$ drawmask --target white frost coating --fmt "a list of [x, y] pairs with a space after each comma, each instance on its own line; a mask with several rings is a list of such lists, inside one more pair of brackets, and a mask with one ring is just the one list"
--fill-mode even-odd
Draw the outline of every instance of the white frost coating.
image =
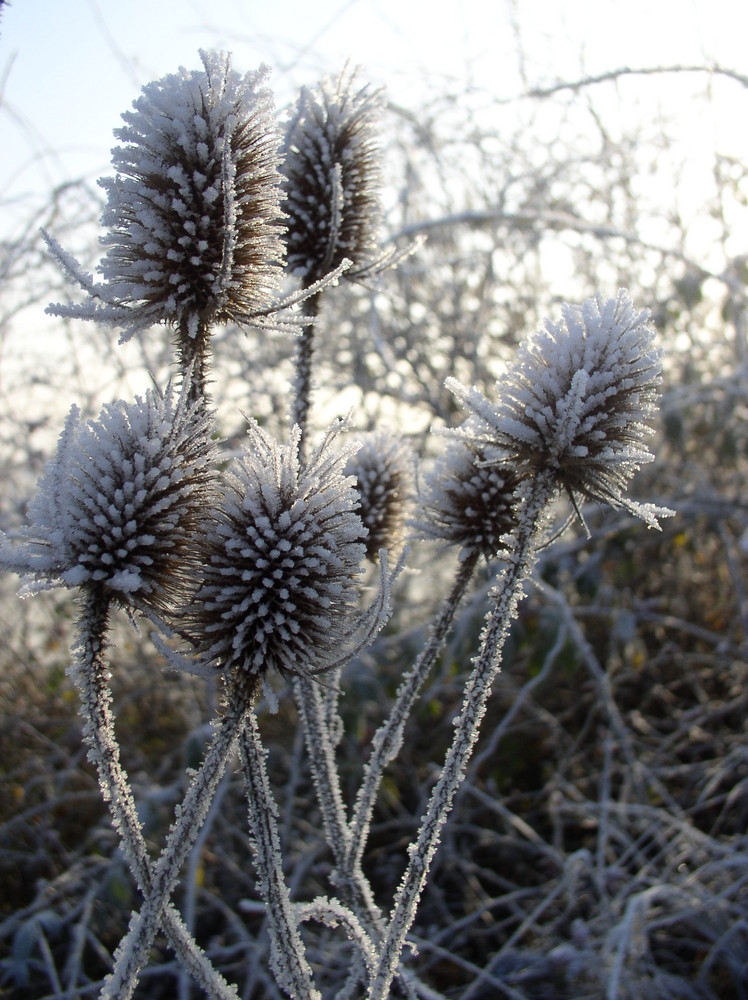
[[652, 432], [651, 420], [656, 411], [661, 374], [660, 355], [654, 344], [655, 333], [646, 310], [638, 312], [624, 289], [613, 299], [590, 298], [580, 306], [563, 304], [561, 322], [546, 321], [544, 328], [527, 339], [520, 347], [516, 360], [496, 383], [496, 403], [490, 402], [476, 387], [468, 388], [452, 377], [445, 383], [474, 418], [453, 434], [486, 449], [486, 460], [491, 462], [490, 448], [498, 449], [500, 461], [509, 461], [523, 478], [550, 469], [558, 485], [574, 498], [582, 496], [628, 510], [657, 528], [657, 517], [670, 514], [666, 509], [637, 503], [624, 496], [633, 473], [654, 457], [644, 444]]
[[246, 319], [267, 312], [278, 290], [285, 250], [281, 237], [279, 154], [280, 139], [265, 67], [242, 76], [232, 69], [228, 54], [201, 51], [203, 69], [189, 72], [183, 69], [146, 85], [114, 136], [121, 142], [111, 153], [116, 176], [100, 180], [108, 199], [103, 215], [105, 255], [99, 266], [101, 283], [84, 274], [75, 260], [50, 237], [47, 243], [61, 266], [89, 296], [82, 305], [54, 305], [48, 310], [56, 315], [95, 319], [123, 329], [121, 340], [156, 323], [189, 323]]
[[305, 957], [304, 946], [298, 931], [297, 920], [292, 907], [284, 875], [280, 841], [277, 825], [277, 809], [268, 780], [266, 765], [266, 752], [262, 745], [255, 715], [251, 713], [240, 744], [249, 812], [249, 824], [259, 880], [259, 888], [266, 903], [271, 942], [271, 962], [277, 982], [292, 996], [320, 1000], [321, 995], [314, 986], [311, 970]]
[[128, 404], [122, 401], [103, 407], [97, 419], [82, 422], [76, 406], [70, 411], [54, 457], [48, 462], [29, 507], [29, 524], [20, 531], [21, 545], [3, 545], [0, 561], [23, 576], [26, 594], [53, 586], [101, 586], [126, 604], [136, 603], [162, 611], [172, 604], [184, 587], [186, 576], [200, 558], [196, 537], [209, 505], [213, 485], [211, 424], [201, 407], [188, 403], [185, 389], [179, 393], [171, 384], [164, 393], [154, 390]]
[[315, 89], [303, 89], [287, 130], [282, 171], [286, 178], [283, 208], [288, 217], [288, 266], [308, 286], [348, 259], [353, 265], [345, 277], [351, 280], [376, 273], [393, 264], [404, 255], [393, 250], [383, 253], [379, 248], [381, 169], [376, 127], [382, 104], [382, 94], [356, 85], [356, 74], [343, 72], [337, 79], [324, 78]]
[[308, 462], [301, 464], [298, 457], [299, 431], [296, 427], [287, 445], [280, 445], [257, 425], [251, 425], [247, 446], [224, 478], [225, 492], [222, 506], [211, 529], [202, 585], [184, 615], [181, 634], [192, 643], [201, 664], [230, 669], [237, 667], [261, 674], [269, 669], [309, 675], [328, 668], [357, 637], [362, 621], [358, 605], [364, 530], [356, 511], [357, 501], [352, 478], [343, 474], [343, 467], [354, 445], [338, 448], [335, 444], [341, 425], [334, 425]]
[[[88, 756], [97, 769], [102, 796], [108, 804], [114, 826], [120, 836], [124, 853], [141, 890], [147, 895], [152, 889], [152, 869], [131, 789], [121, 762], [111, 709], [111, 693], [107, 685], [108, 670], [102, 658], [110, 604], [98, 594], [88, 593], [77, 625], [77, 637], [73, 647], [74, 661], [68, 672], [78, 688], [84, 720], [84, 737], [89, 747]], [[163, 928], [183, 965], [203, 988], [207, 996], [220, 1000], [237, 1000], [238, 993], [213, 967], [204, 952], [196, 944], [173, 905], [167, 902], [163, 912]]]

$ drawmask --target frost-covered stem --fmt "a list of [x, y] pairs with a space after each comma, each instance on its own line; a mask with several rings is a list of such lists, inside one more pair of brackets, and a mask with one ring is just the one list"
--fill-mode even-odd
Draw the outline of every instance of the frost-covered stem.
[[[114, 722], [110, 708], [111, 698], [103, 652], [109, 617], [109, 598], [95, 589], [86, 593], [86, 601], [78, 622], [77, 657], [70, 671], [79, 691], [84, 719], [84, 737], [89, 746], [89, 757], [96, 765], [102, 793], [108, 804], [114, 825], [121, 838], [125, 855], [142, 892], [147, 896], [152, 890], [152, 876], [150, 862], [129, 783], [120, 763], [119, 750], [114, 733]], [[169, 903], [163, 915], [164, 929], [181, 963], [211, 998], [219, 1000], [236, 1000], [237, 992], [214, 968], [202, 950], [196, 945], [175, 908]]]
[[301, 431], [301, 437], [299, 443], [299, 458], [303, 463], [306, 452], [306, 438], [311, 395], [313, 346], [315, 323], [319, 310], [321, 292], [304, 299], [303, 312], [306, 319], [298, 339], [295, 362], [295, 373], [291, 417], [291, 426], [298, 425]]
[[412, 667], [406, 674], [398, 690], [395, 702], [389, 714], [377, 731], [372, 742], [372, 750], [357, 797], [350, 826], [351, 831], [350, 854], [346, 861], [346, 871], [352, 873], [359, 870], [367, 839], [377, 794], [387, 765], [395, 758], [402, 744], [404, 730], [416, 699], [437, 656], [442, 647], [458, 606], [473, 575], [479, 556], [477, 549], [462, 561], [450, 593], [445, 600], [439, 615], [431, 625], [426, 643]]
[[333, 928], [342, 927], [349, 939], [358, 949], [370, 975], [374, 973], [376, 958], [375, 948], [369, 936], [354, 913], [345, 907], [337, 900], [324, 897], [317, 897], [311, 903], [298, 904], [296, 910], [300, 922], [314, 920]]
[[280, 841], [277, 826], [277, 808], [270, 788], [265, 764], [266, 752], [262, 744], [255, 715], [250, 711], [240, 744], [249, 811], [249, 823], [260, 890], [265, 901], [271, 944], [271, 961], [276, 980], [289, 996], [313, 1000], [321, 997], [314, 985], [312, 972], [306, 959], [283, 872]]
[[204, 822], [224, 770], [235, 749], [257, 689], [256, 682], [250, 686], [231, 684], [226, 709], [202, 765], [195, 775], [182, 803], [176, 810], [176, 820], [171, 829], [160, 857], [153, 870], [151, 889], [139, 913], [133, 915], [128, 932], [118, 948], [115, 967], [101, 994], [102, 1000], [128, 1000], [136, 985], [139, 972], [145, 963], [161, 923], [164, 910], [176, 887], [182, 866]]
[[351, 907], [371, 935], [380, 936], [383, 929], [381, 913], [375, 902], [368, 882], [361, 871], [349, 872], [346, 868], [346, 859], [350, 856], [351, 834], [347, 821], [338, 772], [336, 767], [334, 746], [328, 732], [322, 695], [318, 684], [307, 678], [299, 678], [297, 682], [297, 699], [323, 822], [326, 840], [332, 851], [336, 868], [335, 879], [347, 905]]
[[535, 480], [531, 491], [520, 511], [514, 544], [507, 556], [507, 565], [491, 594], [492, 606], [487, 616], [479, 651], [466, 687], [461, 712], [455, 722], [455, 736], [446, 756], [444, 766], [432, 793], [427, 811], [422, 820], [417, 841], [409, 846], [409, 863], [397, 893], [387, 933], [380, 953], [378, 967], [368, 995], [369, 1000], [386, 1000], [406, 938], [415, 917], [421, 893], [426, 883], [429, 870], [456, 793], [463, 779], [479, 730], [493, 682], [500, 669], [502, 649], [522, 594], [522, 587], [534, 564], [536, 536], [545, 508], [556, 491], [549, 473], [541, 473]]
[[184, 379], [189, 382], [188, 399], [190, 404], [206, 399], [206, 387], [210, 339], [210, 330], [208, 325], [194, 315], [191, 320], [185, 319], [180, 320], [177, 332], [177, 350], [180, 369]]
[[296, 681], [297, 703], [301, 717], [323, 822], [326, 839], [338, 864], [346, 856], [350, 835], [345, 814], [345, 809], [335, 764], [333, 744], [328, 734], [322, 697], [319, 686], [313, 679], [301, 677]]

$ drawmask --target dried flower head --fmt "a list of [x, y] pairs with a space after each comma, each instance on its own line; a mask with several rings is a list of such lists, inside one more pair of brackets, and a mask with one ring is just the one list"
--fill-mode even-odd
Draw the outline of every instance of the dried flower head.
[[203, 408], [188, 404], [186, 390], [178, 392], [170, 385], [163, 394], [153, 389], [131, 403], [119, 402], [104, 407], [96, 420], [81, 422], [77, 407], [71, 408], [54, 457], [48, 463], [29, 507], [29, 525], [21, 532], [23, 546], [4, 547], [2, 561], [25, 577], [27, 593], [56, 586], [101, 588], [121, 604], [154, 611], [160, 615], [170, 612], [185, 595], [190, 576], [200, 562], [199, 533], [213, 497], [214, 482], [211, 428]]
[[204, 566], [201, 585], [178, 632], [191, 643], [199, 658], [198, 667], [242, 669], [261, 674], [271, 669], [298, 674], [315, 674], [334, 661], [359, 624], [357, 584], [364, 554], [364, 528], [355, 511], [358, 501], [351, 479], [342, 472], [351, 449], [338, 451], [331, 446], [336, 431], [330, 433], [308, 462], [300, 465], [298, 454], [299, 433], [296, 427], [287, 446], [281, 446], [255, 424], [242, 455], [227, 476], [224, 502], [209, 537], [209, 555]]
[[287, 130], [283, 170], [286, 180], [283, 208], [288, 217], [287, 250], [289, 267], [307, 287], [348, 259], [354, 267], [345, 275], [349, 278], [369, 269], [377, 253], [377, 232], [380, 220], [380, 168], [375, 126], [380, 106], [380, 96], [366, 87], [357, 90], [355, 76], [344, 72], [336, 82], [325, 77], [316, 90], [302, 89], [295, 115]]
[[95, 318], [123, 328], [122, 340], [128, 339], [134, 332], [160, 322], [181, 325], [190, 337], [202, 336], [211, 322], [245, 321], [267, 311], [278, 286], [284, 255], [280, 208], [279, 139], [270, 92], [265, 85], [267, 68], [241, 76], [231, 68], [227, 54], [201, 52], [203, 70], [173, 74], [146, 85], [115, 135], [121, 142], [113, 151], [114, 177], [100, 180], [108, 199], [101, 221], [107, 230], [101, 241], [107, 249], [99, 268], [105, 282], [97, 285], [51, 240], [50, 245], [62, 264], [88, 292], [89, 300], [81, 306], [52, 306], [49, 310], [59, 315]]
[[346, 465], [346, 472], [353, 477], [360, 502], [359, 514], [368, 533], [366, 539], [366, 555], [369, 560], [376, 561], [380, 548], [386, 548], [393, 552], [401, 542], [403, 529], [414, 490], [414, 456], [410, 448], [400, 439], [384, 432], [372, 432], [361, 437], [361, 447]]
[[419, 514], [411, 524], [419, 536], [461, 546], [462, 559], [477, 551], [488, 560], [495, 558], [506, 546], [506, 538], [516, 524], [515, 497], [518, 479], [511, 466], [495, 462], [486, 465], [484, 449], [459, 439], [450, 441], [445, 451], [437, 459], [426, 478], [419, 499]]
[[660, 356], [654, 345], [655, 332], [646, 310], [638, 313], [624, 289], [613, 299], [590, 298], [580, 306], [564, 305], [561, 322], [546, 321], [545, 327], [520, 346], [516, 361], [497, 382], [498, 403], [491, 403], [476, 388], [469, 389], [450, 378], [446, 384], [483, 427], [472, 435], [485, 446], [499, 447], [522, 478], [531, 478], [541, 471], [552, 474], [557, 484], [574, 499], [581, 496], [630, 510], [654, 526], [657, 515], [667, 512], [626, 499], [624, 493], [635, 470], [655, 457], [645, 448], [645, 440], [652, 432], [651, 419], [656, 410], [661, 379]]

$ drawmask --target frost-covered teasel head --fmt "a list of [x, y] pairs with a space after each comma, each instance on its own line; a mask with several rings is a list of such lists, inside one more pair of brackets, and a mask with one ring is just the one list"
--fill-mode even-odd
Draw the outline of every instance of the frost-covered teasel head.
[[27, 593], [55, 586], [98, 588], [123, 605], [166, 614], [186, 595], [191, 574], [200, 562], [199, 533], [214, 496], [213, 448], [210, 439], [211, 427], [203, 408], [188, 403], [185, 389], [179, 392], [170, 385], [163, 394], [153, 389], [129, 404], [121, 401], [104, 407], [96, 420], [82, 421], [76, 407], [71, 408], [54, 457], [48, 463], [29, 507], [29, 523], [21, 532], [22, 545], [5, 545], [1, 561], [25, 577]]
[[284, 256], [278, 165], [280, 140], [265, 68], [240, 76], [224, 53], [201, 52], [203, 70], [177, 72], [146, 85], [114, 134], [120, 143], [111, 153], [116, 176], [100, 180], [108, 198], [103, 215], [105, 254], [99, 268], [104, 282], [95, 283], [51, 240], [57, 258], [88, 292], [88, 301], [80, 306], [52, 306], [49, 310], [61, 315], [100, 319], [123, 328], [123, 341], [139, 330], [157, 323], [177, 324], [189, 337], [203, 336], [211, 322], [245, 321], [267, 310], [278, 288]]
[[224, 500], [209, 538], [209, 554], [202, 573], [202, 583], [180, 624], [179, 634], [190, 642], [198, 657], [198, 668], [236, 669], [262, 674], [271, 669], [286, 673], [315, 674], [336, 660], [359, 624], [358, 585], [364, 553], [364, 527], [355, 511], [359, 501], [350, 478], [342, 471], [351, 450], [333, 448], [334, 431], [329, 434], [307, 463], [300, 464], [298, 456], [299, 433], [296, 427], [288, 444], [281, 446], [258, 426], [251, 426], [247, 446], [226, 477]]
[[479, 419], [475, 437], [484, 447], [499, 447], [522, 478], [532, 478], [542, 471], [553, 476], [557, 485], [574, 499], [581, 496], [627, 509], [656, 526], [656, 516], [667, 512], [626, 499], [624, 493], [634, 472], [654, 457], [646, 447], [657, 405], [661, 373], [660, 357], [648, 311], [636, 311], [627, 292], [623, 289], [613, 299], [590, 298], [580, 306], [564, 304], [560, 323], [547, 320], [543, 329], [528, 338], [519, 348], [517, 359], [496, 383], [497, 402], [491, 402], [480, 392], [449, 378], [447, 385], [465, 407]]
[[510, 465], [496, 463], [486, 464], [483, 448], [458, 439], [450, 441], [425, 478], [419, 498], [417, 515], [410, 524], [418, 536], [460, 546], [462, 559], [476, 553], [491, 561], [506, 547], [506, 537], [516, 525], [516, 490], [519, 480]]
[[400, 545], [404, 526], [415, 489], [414, 456], [410, 448], [399, 438], [384, 432], [371, 432], [360, 439], [360, 448], [347, 464], [346, 472], [353, 477], [360, 502], [359, 515], [368, 533], [366, 539], [366, 555], [369, 560], [376, 561], [380, 548], [386, 548], [392, 552]]
[[378, 253], [378, 230], [380, 222], [380, 157], [375, 130], [381, 102], [379, 93], [357, 85], [355, 76], [345, 72], [336, 80], [325, 78], [315, 90], [303, 89], [294, 115], [287, 130], [282, 171], [285, 176], [285, 198], [283, 208], [288, 217], [287, 242], [288, 266], [308, 287], [348, 259], [354, 266], [344, 275], [349, 279], [371, 268]]

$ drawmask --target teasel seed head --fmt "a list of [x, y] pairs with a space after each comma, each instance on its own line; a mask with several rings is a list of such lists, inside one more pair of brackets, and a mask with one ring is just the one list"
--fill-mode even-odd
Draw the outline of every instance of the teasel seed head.
[[436, 460], [432, 469], [426, 476], [419, 498], [417, 515], [410, 523], [417, 536], [460, 546], [461, 559], [476, 553], [491, 561], [507, 547], [507, 537], [516, 526], [516, 491], [519, 481], [511, 465], [498, 463], [495, 453], [491, 464], [486, 464], [484, 448], [459, 439], [449, 441], [445, 450]]
[[215, 482], [211, 425], [203, 407], [188, 402], [186, 388], [179, 392], [171, 385], [162, 393], [154, 389], [128, 403], [122, 401], [103, 407], [97, 419], [82, 422], [76, 406], [70, 411], [54, 457], [48, 462], [29, 507], [29, 523], [21, 532], [20, 545], [5, 543], [0, 560], [25, 578], [25, 592], [30, 593], [56, 586], [96, 588], [121, 605], [156, 613], [160, 617], [170, 614], [190, 592], [191, 577], [201, 561], [200, 539], [206, 514], [214, 499]]
[[294, 116], [287, 130], [283, 166], [285, 197], [282, 208], [288, 217], [287, 242], [288, 267], [308, 287], [348, 259], [353, 266], [343, 276], [350, 279], [374, 267], [378, 252], [378, 230], [380, 222], [380, 158], [375, 129], [381, 103], [380, 93], [357, 85], [355, 74], [345, 72], [336, 80], [325, 78], [315, 90], [303, 89]]
[[232, 69], [228, 54], [201, 51], [203, 70], [188, 72], [183, 69], [146, 85], [114, 136], [120, 140], [111, 157], [116, 174], [100, 181], [108, 200], [102, 216], [105, 254], [99, 267], [104, 282], [96, 283], [52, 240], [47, 240], [60, 263], [88, 291], [88, 301], [80, 306], [51, 306], [49, 311], [59, 315], [93, 318], [123, 328], [122, 341], [148, 326], [163, 322], [176, 327], [187, 355], [193, 352], [188, 341], [206, 337], [211, 323], [248, 322], [267, 311], [279, 286], [284, 261], [279, 164], [280, 140], [265, 68], [242, 76]]
[[360, 448], [348, 462], [346, 472], [354, 478], [356, 491], [360, 501], [359, 515], [368, 533], [366, 537], [366, 557], [375, 562], [382, 547], [394, 552], [401, 547], [404, 527], [415, 490], [415, 458], [411, 449], [399, 438], [381, 431], [368, 433], [360, 439]]
[[496, 387], [497, 402], [491, 402], [476, 388], [468, 389], [453, 378], [446, 381], [450, 389], [477, 421], [470, 421], [469, 439], [488, 448], [497, 447], [522, 479], [532, 479], [541, 472], [551, 475], [559, 488], [567, 492], [574, 502], [582, 497], [625, 508], [656, 527], [657, 517], [670, 512], [628, 499], [624, 494], [636, 469], [655, 458], [644, 445], [651, 433], [661, 379], [661, 364], [648, 311], [636, 311], [626, 290], [620, 290], [614, 299], [590, 298], [580, 306], [564, 304], [560, 323], [547, 320], [543, 329], [528, 338], [519, 348], [517, 359], [498, 380]]
[[333, 448], [337, 431], [331, 431], [306, 464], [298, 461], [299, 428], [295, 428], [287, 445], [280, 445], [257, 425], [252, 425], [245, 450], [226, 476], [223, 502], [209, 534], [209, 547], [199, 588], [182, 619], [179, 634], [190, 643], [197, 657], [196, 669], [246, 670], [260, 675], [272, 669], [281, 673], [311, 675], [324, 670], [337, 656], [360, 623], [358, 585], [364, 553], [364, 528], [356, 512], [358, 501], [351, 478], [342, 471], [351, 450]]

